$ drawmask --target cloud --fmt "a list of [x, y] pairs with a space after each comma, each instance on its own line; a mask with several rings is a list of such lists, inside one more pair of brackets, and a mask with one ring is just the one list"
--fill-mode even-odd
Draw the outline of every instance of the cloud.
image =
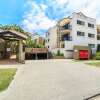
[[27, 12], [25, 14], [23, 18], [24, 18], [22, 22], [22, 24], [24, 28], [25, 29], [29, 31], [29, 32], [33, 32], [42, 30], [46, 30], [55, 25], [56, 23], [56, 21], [54, 20], [52, 20], [46, 16], [45, 11], [45, 9], [48, 7], [44, 4], [40, 4], [38, 5], [34, 2], [28, 2], [28, 3], [31, 7], [31, 9]]
[[97, 19], [97, 23], [100, 23], [100, 4], [99, 0], [95, 0], [91, 2], [91, 0], [89, 0], [86, 6], [84, 6], [81, 10], [83, 13], [89, 16]]
[[87, 16], [92, 17], [97, 19], [97, 23], [100, 23], [100, 11], [99, 6], [100, 8], [100, 4], [99, 0], [91, 0], [93, 1], [89, 0], [58, 0], [60, 1], [56, 0], [39, 0], [41, 1], [37, 0], [30, 0], [27, 4], [27, 5], [30, 9], [29, 8], [27, 12], [26, 10], [24, 17], [23, 18], [22, 24], [26, 30], [30, 31], [31, 32], [37, 31], [40, 32], [48, 30], [48, 28], [53, 27], [56, 23], [56, 21], [62, 18], [69, 16], [71, 13], [76, 12], [80, 12], [80, 11], [84, 13]]

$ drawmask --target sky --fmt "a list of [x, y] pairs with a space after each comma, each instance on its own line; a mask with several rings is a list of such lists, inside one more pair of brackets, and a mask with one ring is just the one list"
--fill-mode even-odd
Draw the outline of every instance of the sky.
[[0, 24], [17, 24], [21, 26], [24, 29], [29, 32], [33, 33], [37, 32], [41, 35], [44, 36], [46, 31], [50, 28], [56, 25], [57, 21], [70, 15], [74, 12], [80, 12], [80, 11], [85, 14], [85, 15], [90, 17], [98, 19], [97, 20], [97, 24], [100, 24], [100, 0], [0, 0]]

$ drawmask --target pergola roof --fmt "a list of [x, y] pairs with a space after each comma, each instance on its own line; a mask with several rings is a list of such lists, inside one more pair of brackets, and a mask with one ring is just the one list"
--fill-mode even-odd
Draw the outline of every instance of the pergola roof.
[[29, 37], [28, 36], [16, 31], [10, 30], [0, 30], [0, 38], [1, 38], [5, 40], [20, 40], [21, 39], [25, 40]]

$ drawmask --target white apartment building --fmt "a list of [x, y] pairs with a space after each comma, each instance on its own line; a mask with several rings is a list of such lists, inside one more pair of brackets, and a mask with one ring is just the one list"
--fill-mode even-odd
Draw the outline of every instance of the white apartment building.
[[91, 53], [94, 54], [96, 53], [98, 45], [100, 46], [99, 43], [100, 45], [100, 39], [97, 39], [97, 30], [96, 19], [92, 18], [86, 16], [82, 13], [81, 12], [77, 13], [74, 12], [72, 15], [59, 21], [56, 26], [55, 25], [52, 29], [51, 27], [46, 34], [46, 41], [45, 45], [49, 50], [49, 51], [53, 53], [57, 53], [58, 50], [60, 50], [60, 52], [64, 54], [65, 58], [73, 58], [73, 53], [78, 51], [76, 49], [75, 51], [75, 46], [78, 46], [79, 48], [83, 47], [82, 48], [86, 47], [90, 49], [91, 49]]

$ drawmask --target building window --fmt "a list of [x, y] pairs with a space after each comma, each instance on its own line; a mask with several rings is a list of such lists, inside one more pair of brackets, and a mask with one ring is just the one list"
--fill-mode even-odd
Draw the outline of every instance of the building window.
[[49, 49], [49, 46], [48, 47]]
[[94, 28], [94, 24], [88, 23], [88, 27], [93, 28]]
[[62, 26], [62, 29], [70, 29], [70, 24], [64, 24], [66, 25]]
[[100, 52], [100, 44], [98, 44], [97, 47], [97, 52]]
[[46, 36], [47, 38], [50, 34], [48, 31], [46, 34]]
[[85, 22], [78, 20], [77, 19], [77, 24], [81, 25], [85, 25]]
[[89, 44], [87, 45], [91, 48], [95, 48], [95, 44]]
[[61, 44], [61, 48], [65, 48], [65, 45], [63, 44]]
[[50, 40], [51, 39], [48, 39], [48, 43]]
[[95, 35], [90, 33], [88, 33], [88, 37], [93, 38], [95, 37]]
[[47, 43], [47, 40], [44, 41]]
[[97, 36], [97, 40], [100, 40], [100, 36], [98, 34]]
[[77, 31], [77, 36], [85, 36], [85, 33], [83, 32]]

